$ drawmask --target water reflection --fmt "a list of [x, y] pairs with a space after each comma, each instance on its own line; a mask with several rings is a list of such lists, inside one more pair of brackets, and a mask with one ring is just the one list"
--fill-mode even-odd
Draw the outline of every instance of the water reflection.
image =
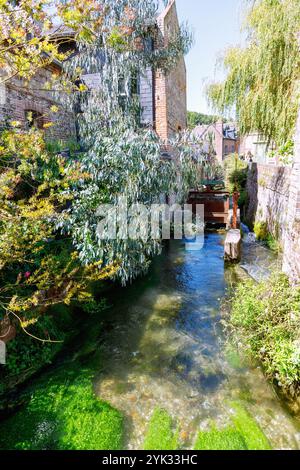
[[[124, 412], [126, 419], [127, 448], [136, 449], [141, 448], [148, 420], [156, 406], [164, 407], [179, 423], [184, 446], [191, 448], [199, 426], [205, 426], [212, 418], [222, 425], [228, 420], [228, 400], [235, 399], [244, 400], [275, 448], [296, 448], [296, 428], [281, 406], [272, 388], [268, 385], [259, 368], [233, 367], [223, 354], [222, 334], [220, 326], [220, 299], [224, 296], [228, 281], [224, 271], [223, 252], [224, 235], [215, 233], [206, 234], [204, 249], [198, 252], [186, 252], [180, 242], [170, 243], [162, 256], [155, 261], [149, 275], [129, 288], [118, 290], [118, 299], [113, 299], [114, 307], [105, 321], [101, 358], [100, 371], [95, 381], [96, 394]], [[246, 249], [244, 260], [249, 267], [263, 257], [257, 249], [254, 254]], [[264, 257], [264, 264], [267, 269], [270, 259]]]

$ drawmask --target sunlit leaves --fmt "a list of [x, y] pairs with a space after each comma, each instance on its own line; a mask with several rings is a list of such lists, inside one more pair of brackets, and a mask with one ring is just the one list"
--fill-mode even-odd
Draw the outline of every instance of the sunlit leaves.
[[300, 4], [298, 0], [258, 0], [248, 13], [246, 25], [248, 32], [248, 37], [245, 48], [232, 48], [227, 51], [224, 58], [224, 65], [227, 72], [227, 79], [222, 83], [212, 85], [209, 89], [209, 95], [216, 108], [222, 112], [229, 112], [236, 111], [240, 126], [241, 133], [246, 134], [252, 131], [259, 131], [267, 138], [274, 141], [279, 145], [283, 144], [294, 136], [295, 126], [299, 103], [300, 56], [298, 40], [298, 36], [300, 29]]

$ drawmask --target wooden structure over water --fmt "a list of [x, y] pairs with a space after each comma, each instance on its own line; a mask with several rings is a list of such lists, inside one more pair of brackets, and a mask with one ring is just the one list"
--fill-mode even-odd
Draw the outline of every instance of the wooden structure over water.
[[196, 205], [200, 204], [204, 205], [204, 220], [205, 224], [209, 225], [213, 224], [218, 225], [222, 225], [227, 226], [229, 222], [230, 202], [230, 193], [224, 190], [219, 190], [213, 189], [209, 187], [209, 188], [204, 191], [190, 191], [188, 199], [188, 204], [191, 204], [193, 207], [193, 211], [196, 212]]

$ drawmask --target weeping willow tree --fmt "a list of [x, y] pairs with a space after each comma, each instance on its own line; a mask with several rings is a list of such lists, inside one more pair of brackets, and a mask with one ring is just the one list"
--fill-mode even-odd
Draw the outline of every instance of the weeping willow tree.
[[298, 38], [300, 31], [300, 0], [258, 0], [250, 3], [245, 26], [248, 34], [245, 47], [230, 48], [225, 55], [223, 64], [227, 72], [227, 77], [223, 83], [216, 83], [211, 85], [208, 90], [208, 94], [214, 106], [221, 112], [232, 111], [236, 112], [242, 134], [246, 134], [252, 131], [259, 131], [268, 139], [273, 141], [279, 146], [293, 138], [299, 102], [300, 56]]
[[[140, 112], [136, 89], [137, 78], [149, 67], [157, 68], [168, 74], [191, 45], [191, 34], [184, 27], [174, 30], [166, 42], [159, 37], [156, 25], [157, 3], [151, 0], [109, 0], [101, 35], [79, 43], [78, 53], [66, 65], [66, 73], [71, 77], [80, 73], [80, 90], [70, 98], [80, 105], [80, 131], [84, 152], [80, 160], [81, 172], [86, 175], [73, 189], [72, 207], [62, 215], [61, 228], [70, 235], [83, 263], [90, 264], [91, 260], [102, 268], [113, 264], [118, 266], [117, 275], [124, 284], [148, 268], [151, 257], [160, 251], [160, 240], [151, 238], [150, 233], [133, 239], [118, 232], [114, 239], [102, 239], [97, 230], [99, 219], [99, 206], [105, 204], [117, 206], [120, 196], [126, 197], [130, 207], [137, 203], [147, 205], [160, 202], [162, 194], [176, 193], [180, 197], [189, 184], [194, 174], [192, 168], [195, 164], [192, 151], [185, 136], [175, 141], [176, 160], [162, 159], [160, 140], [150, 128], [142, 128], [139, 123]], [[151, 45], [154, 37], [160, 46], [154, 49]]]

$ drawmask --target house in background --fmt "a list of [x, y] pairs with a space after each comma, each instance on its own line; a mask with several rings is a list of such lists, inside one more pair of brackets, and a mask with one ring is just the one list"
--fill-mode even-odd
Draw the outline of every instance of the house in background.
[[[0, 127], [4, 127], [11, 121], [19, 121], [23, 128], [33, 125], [41, 129], [50, 121], [54, 124], [44, 130], [47, 139], [67, 141], [76, 137], [76, 109], [72, 112], [65, 110], [50, 91], [46, 89], [45, 85], [49, 80], [52, 73], [61, 73], [62, 69], [61, 64], [56, 62], [38, 71], [27, 86], [21, 78], [16, 77], [12, 80], [0, 85]], [[137, 79], [136, 92], [139, 96], [141, 108], [141, 125], [153, 128], [163, 141], [167, 141], [176, 133], [186, 128], [187, 124], [186, 81], [186, 70], [184, 56], [179, 61], [175, 69], [166, 75], [160, 71], [155, 71], [150, 68], [142, 71]], [[154, 37], [149, 38], [148, 47], [155, 48], [168, 43], [168, 39], [179, 29], [179, 24], [175, 0], [170, 0], [167, 7], [157, 17]], [[61, 41], [63, 47], [76, 49], [76, 45], [72, 35], [72, 31], [63, 26], [54, 32], [54, 40]], [[88, 86], [101, 86], [101, 72], [85, 78]], [[50, 109], [52, 105], [58, 106], [60, 111], [53, 113]], [[33, 119], [28, 119], [29, 114]]]
[[221, 164], [227, 156], [231, 154], [239, 151], [240, 143], [236, 124], [231, 122], [225, 123], [221, 120], [217, 122], [207, 125], [200, 125], [196, 127], [192, 132], [193, 136], [198, 139], [204, 142], [211, 141], [214, 148], [214, 152], [219, 163]]
[[268, 155], [269, 151], [274, 149], [272, 145], [267, 140], [264, 136], [257, 132], [254, 132], [242, 137], [241, 136], [240, 148], [239, 153], [245, 157], [250, 156], [250, 154], [253, 161], [262, 164], [276, 164], [275, 159], [271, 159]]

